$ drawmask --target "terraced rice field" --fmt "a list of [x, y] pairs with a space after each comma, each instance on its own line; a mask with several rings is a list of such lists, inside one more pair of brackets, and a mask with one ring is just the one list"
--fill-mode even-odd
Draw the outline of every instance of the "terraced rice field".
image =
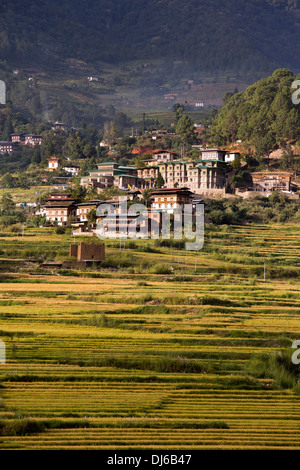
[[[196, 253], [156, 246], [156, 250], [142, 251], [141, 247], [152, 242], [137, 242], [137, 246], [120, 251], [117, 243], [107, 243], [107, 256], [124, 257], [124, 252], [132, 260], [130, 265], [76, 273], [42, 273], [37, 269], [8, 272], [5, 251], [13, 247], [18, 259], [18, 250], [31, 249], [32, 243], [45, 249], [47, 244], [39, 235], [37, 243], [33, 235], [21, 240], [3, 237], [3, 251], [0, 278], [0, 338], [6, 344], [6, 364], [0, 364], [0, 424], [11, 425], [10, 431], [0, 433], [0, 449], [7, 449], [215, 449], [300, 449], [300, 397], [292, 389], [275, 387], [271, 377], [258, 378], [250, 374], [247, 366], [249, 359], [261, 352], [271, 353], [289, 347], [293, 341], [300, 338], [300, 226], [248, 226], [207, 228], [204, 250]], [[36, 427], [27, 432], [14, 431], [14, 425], [21, 422], [34, 423]], [[170, 268], [170, 273], [160, 274], [151, 269], [159, 262]], [[66, 249], [71, 241], [64, 236], [56, 240], [57, 249]]]

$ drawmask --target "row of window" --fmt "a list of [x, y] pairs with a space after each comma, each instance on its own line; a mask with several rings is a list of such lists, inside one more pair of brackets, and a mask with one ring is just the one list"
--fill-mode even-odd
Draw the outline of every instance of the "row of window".
[[67, 211], [64, 210], [64, 211], [57, 210], [59, 211], [52, 210], [52, 211], [51, 210], [47, 211], [48, 213], [48, 215], [67, 215]]
[[55, 221], [59, 221], [57, 222], [63, 221], [67, 221], [67, 217], [50, 217], [50, 220]]

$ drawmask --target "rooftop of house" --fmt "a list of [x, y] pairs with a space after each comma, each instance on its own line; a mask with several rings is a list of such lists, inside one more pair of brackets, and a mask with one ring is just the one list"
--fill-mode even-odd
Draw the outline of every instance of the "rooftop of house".
[[182, 194], [186, 195], [186, 194], [190, 195], [194, 193], [187, 187], [183, 187], [181, 188], [165, 188], [155, 189], [152, 193], [152, 197], [153, 195], [164, 194]]
[[257, 178], [261, 179], [274, 177], [291, 178], [293, 174], [294, 173], [283, 171], [263, 171], [259, 172], [253, 172], [251, 175], [253, 180], [253, 178]]
[[77, 203], [77, 206], [85, 206], [98, 205], [106, 201], [98, 200], [91, 200], [89, 201], [84, 202], [80, 203]]
[[116, 176], [123, 177], [133, 178], [137, 178], [137, 177], [136, 175], [132, 175], [124, 173], [119, 173], [121, 174], [117, 174]]
[[102, 166], [111, 165], [120, 166], [120, 164], [116, 162], [112, 161], [108, 162], [105, 162], [97, 163], [97, 166]]
[[44, 205], [45, 208], [64, 208], [68, 207], [75, 206], [76, 200], [63, 200], [59, 201], [47, 201]]
[[25, 137], [41, 138], [43, 136], [36, 134], [25, 134], [24, 133]]
[[200, 151], [203, 152], [208, 152], [215, 151], [220, 152], [224, 153], [222, 152], [226, 153], [227, 151], [222, 149], [216, 148], [201, 148]]
[[159, 154], [163, 154], [178, 155], [177, 153], [170, 150], [162, 150], [159, 149], [152, 151], [152, 154], [155, 155]]

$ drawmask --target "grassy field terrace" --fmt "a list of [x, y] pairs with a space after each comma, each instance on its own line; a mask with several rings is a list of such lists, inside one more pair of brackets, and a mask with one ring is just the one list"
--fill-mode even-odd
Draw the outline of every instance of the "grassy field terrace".
[[0, 364], [0, 449], [52, 450], [71, 449], [300, 449], [300, 398], [288, 372], [281, 371], [280, 380], [271, 373], [255, 373], [253, 363], [263, 354], [271, 357], [290, 348], [294, 340], [300, 339], [300, 225], [277, 225], [220, 226], [206, 225], [204, 248], [200, 252], [186, 251], [183, 243], [152, 240], [106, 240], [106, 259], [102, 266], [81, 270], [40, 268], [43, 262], [67, 259], [73, 238], [69, 233], [59, 235], [52, 228], [26, 229], [23, 234], [0, 232], [0, 338], [6, 345], [6, 364]]

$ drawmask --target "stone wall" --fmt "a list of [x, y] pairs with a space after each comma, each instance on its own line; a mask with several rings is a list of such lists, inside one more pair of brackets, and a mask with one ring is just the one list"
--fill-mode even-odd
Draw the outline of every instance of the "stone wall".
[[105, 247], [104, 243], [100, 244], [97, 243], [93, 244], [81, 242], [79, 245], [71, 245], [70, 250], [70, 256], [75, 256], [77, 259], [77, 261], [105, 261]]
[[216, 189], [200, 190], [202, 189], [197, 190], [197, 192], [196, 196], [200, 198], [212, 198], [210, 199], [218, 198], [222, 198], [227, 196], [225, 187], [221, 189]]
[[[253, 198], [259, 196], [266, 197], [270, 196], [271, 193], [272, 195], [272, 191], [242, 191], [236, 190], [234, 195], [232, 196], [238, 196], [244, 198]], [[299, 195], [294, 193], [284, 192], [279, 192], [291, 199], [299, 199]]]

